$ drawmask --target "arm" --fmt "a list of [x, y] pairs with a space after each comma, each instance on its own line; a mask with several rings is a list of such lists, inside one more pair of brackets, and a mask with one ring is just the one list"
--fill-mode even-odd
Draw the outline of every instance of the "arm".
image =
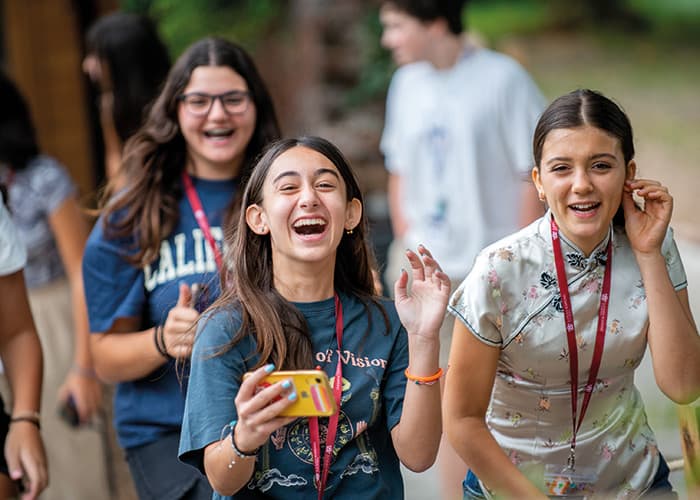
[[[407, 330], [409, 357], [408, 370], [411, 375], [418, 377], [429, 377], [439, 371], [439, 330], [443, 320], [450, 291], [450, 281], [427, 250], [421, 246], [419, 252], [423, 261], [412, 251], [405, 252], [412, 267], [413, 280], [410, 297], [407, 293], [408, 274], [403, 271], [395, 285], [396, 308], [402, 323]], [[400, 422], [392, 428], [391, 435], [395, 450], [402, 463], [411, 470], [418, 472], [426, 470], [434, 463], [437, 453], [442, 432], [440, 396], [440, 384], [420, 385], [407, 381]]]
[[[649, 319], [648, 337], [655, 377], [661, 390], [676, 403], [685, 404], [694, 401], [700, 394], [700, 339], [689, 308], [687, 290], [675, 291], [669, 277], [661, 247], [671, 217], [673, 201], [667, 189], [655, 181], [636, 179], [627, 183], [623, 195], [623, 205], [625, 216], [625, 229], [641, 272], [647, 299]], [[637, 208], [632, 197], [633, 190], [646, 201], [644, 211]]]
[[408, 227], [408, 224], [405, 218], [401, 207], [402, 191], [402, 176], [395, 174], [389, 174], [387, 189], [387, 195], [388, 199], [390, 216], [394, 238], [398, 239], [402, 238], [407, 231]]
[[[167, 361], [159, 352], [154, 341], [155, 327], [139, 331], [140, 318], [118, 318], [108, 332], [90, 334], [90, 343], [96, 372], [101, 379], [110, 382], [116, 382], [136, 380], [147, 376]], [[177, 359], [189, 359], [195, 335], [195, 324], [199, 316], [197, 310], [190, 306], [191, 295], [190, 288], [185, 284], [181, 284], [177, 304], [169, 312], [163, 328], [163, 338], [167, 355]]]
[[48, 221], [56, 241], [59, 252], [70, 283], [72, 304], [72, 314], [75, 326], [75, 343], [73, 367], [69, 372], [60, 391], [59, 399], [64, 400], [70, 395], [74, 398], [81, 422], [87, 422], [98, 409], [101, 402], [101, 385], [93, 374], [94, 368], [89, 346], [89, 330], [83, 285], [81, 264], [84, 246], [89, 232], [88, 227], [77, 202], [72, 196], [65, 199], [61, 205], [49, 215]]
[[498, 495], [502, 495], [506, 498], [546, 498], [520, 471], [508, 458], [487, 428], [485, 418], [493, 386], [500, 353], [500, 348], [490, 346], [478, 340], [475, 335], [458, 319], [455, 323], [449, 362], [450, 370], [445, 380], [444, 406], [444, 419], [447, 436], [450, 442], [460, 456], [483, 482]]
[[238, 450], [249, 453], [261, 447], [275, 430], [293, 421], [295, 417], [282, 417], [278, 415], [297, 398], [292, 389], [280, 382], [272, 385], [256, 393], [256, 386], [274, 369], [274, 365], [267, 365], [259, 368], [243, 381], [234, 399], [238, 420], [231, 435], [208, 445], [204, 452], [204, 466], [207, 478], [214, 489], [222, 495], [232, 495], [244, 487], [253, 473], [255, 460], [251, 458], [241, 458], [234, 453], [231, 442], [234, 438]]
[[[33, 415], [39, 412], [42, 377], [42, 357], [41, 348], [30, 311], [22, 271], [5, 276], [0, 276], [0, 317], [0, 353], [13, 397], [13, 417]], [[48, 479], [45, 454], [38, 427], [33, 423], [25, 421], [17, 421], [10, 424], [5, 447], [5, 454], [11, 478], [16, 479], [24, 478], [29, 487], [29, 498], [35, 498], [46, 486]]]

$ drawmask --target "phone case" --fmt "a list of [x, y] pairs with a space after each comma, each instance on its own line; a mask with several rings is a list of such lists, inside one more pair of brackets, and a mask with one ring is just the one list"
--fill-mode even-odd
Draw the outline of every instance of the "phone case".
[[259, 386], [263, 388], [286, 379], [292, 379], [297, 395], [297, 400], [283, 411], [279, 415], [297, 417], [329, 416], [335, 413], [337, 409], [330, 382], [325, 372], [318, 370], [294, 370], [290, 371], [278, 371], [270, 373]]

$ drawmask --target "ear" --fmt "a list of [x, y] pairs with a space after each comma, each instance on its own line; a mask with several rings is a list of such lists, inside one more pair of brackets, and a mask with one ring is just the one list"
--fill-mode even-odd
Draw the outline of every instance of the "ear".
[[355, 228], [360, 222], [362, 215], [362, 204], [359, 199], [353, 198], [348, 204], [346, 211], [346, 217], [344, 226], [346, 230], [351, 230]]
[[636, 163], [634, 160], [630, 160], [626, 167], [626, 180], [631, 180], [635, 178], [636, 174], [637, 166], [636, 168]]
[[540, 201], [545, 201], [545, 196], [544, 191], [541, 180], [540, 174], [540, 170], [536, 166], [532, 168], [531, 175], [534, 184], [537, 190]]
[[245, 214], [246, 222], [251, 231], [259, 235], [267, 234], [269, 230], [266, 222], [266, 218], [264, 212], [260, 206], [256, 204], [252, 204], [246, 208]]
[[450, 33], [448, 24], [447, 19], [440, 17], [430, 21], [424, 21], [424, 24], [430, 33], [434, 36], [443, 36], [447, 33]]

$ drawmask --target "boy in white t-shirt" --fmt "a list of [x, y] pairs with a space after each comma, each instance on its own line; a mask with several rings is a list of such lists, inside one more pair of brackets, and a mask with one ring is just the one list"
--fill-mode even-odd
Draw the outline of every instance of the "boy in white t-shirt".
[[[484, 247], [542, 215], [542, 206], [529, 179], [532, 166], [531, 140], [536, 122], [545, 105], [545, 100], [527, 72], [514, 60], [502, 54], [476, 46], [463, 36], [462, 12], [467, 0], [387, 0], [382, 3], [380, 18], [383, 26], [382, 45], [390, 50], [399, 68], [393, 76], [387, 98], [386, 117], [381, 146], [389, 176], [388, 195], [394, 241], [390, 247], [385, 277], [390, 284], [407, 265], [404, 249], [423, 244], [428, 247], [456, 286], [467, 274], [478, 252]], [[461, 497], [460, 483], [466, 471], [462, 462], [453, 451], [446, 457], [447, 442], [443, 440], [439, 460], [445, 498]], [[441, 366], [446, 367], [454, 320], [448, 317], [441, 331]]]

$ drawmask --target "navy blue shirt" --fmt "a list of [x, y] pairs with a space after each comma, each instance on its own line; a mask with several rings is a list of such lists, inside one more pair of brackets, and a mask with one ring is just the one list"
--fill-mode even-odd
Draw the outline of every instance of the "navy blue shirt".
[[[137, 268], [124, 258], [134, 250], [132, 238], [111, 239], [104, 234], [103, 219], [98, 220], [87, 242], [83, 260], [83, 275], [91, 332], [102, 333], [109, 330], [118, 318], [142, 318], [141, 328], [145, 329], [165, 322], [168, 312], [177, 302], [180, 283], [205, 285], [199, 308], [207, 307], [219, 294], [219, 277], [213, 253], [195, 219], [187, 197], [183, 196], [179, 203], [179, 220], [173, 232], [162, 242], [159, 258], [144, 268]], [[127, 449], [156, 441], [163, 434], [179, 430], [183, 415], [188, 366], [176, 368], [183, 378], [179, 381], [174, 361], [169, 361], [144, 378], [117, 384], [114, 405], [115, 425], [120, 446]], [[220, 247], [223, 239], [221, 224], [236, 189], [236, 181], [213, 181], [193, 178], [193, 182], [209, 221], [214, 238]]]
[[[310, 303], [295, 303], [306, 319], [310, 330], [316, 363], [333, 379], [339, 357], [343, 368], [343, 389], [338, 430], [325, 493], [327, 498], [403, 499], [403, 484], [398, 460], [389, 431], [400, 421], [406, 384], [404, 371], [408, 363], [407, 335], [399, 320], [392, 302], [385, 300], [383, 304], [389, 317], [390, 327], [388, 333], [382, 315], [377, 306], [371, 306], [371, 328], [368, 332], [369, 313], [357, 298], [341, 294], [344, 324], [343, 345], [339, 353], [336, 340], [334, 299]], [[217, 349], [229, 342], [240, 326], [240, 313], [232, 309], [218, 311], [201, 321], [192, 357], [192, 366], [180, 444], [180, 459], [204, 471], [203, 465], [204, 447], [220, 439], [222, 428], [237, 417], [234, 401], [243, 374], [254, 366], [259, 358], [255, 351], [255, 340], [250, 336], [223, 355], [211, 356]], [[313, 464], [309, 436], [308, 419], [300, 418], [274, 432], [259, 452], [251, 480], [230, 499], [281, 498], [317, 498], [313, 480]], [[319, 419], [321, 437], [325, 436], [326, 419]], [[230, 498], [215, 494], [214, 499]]]

